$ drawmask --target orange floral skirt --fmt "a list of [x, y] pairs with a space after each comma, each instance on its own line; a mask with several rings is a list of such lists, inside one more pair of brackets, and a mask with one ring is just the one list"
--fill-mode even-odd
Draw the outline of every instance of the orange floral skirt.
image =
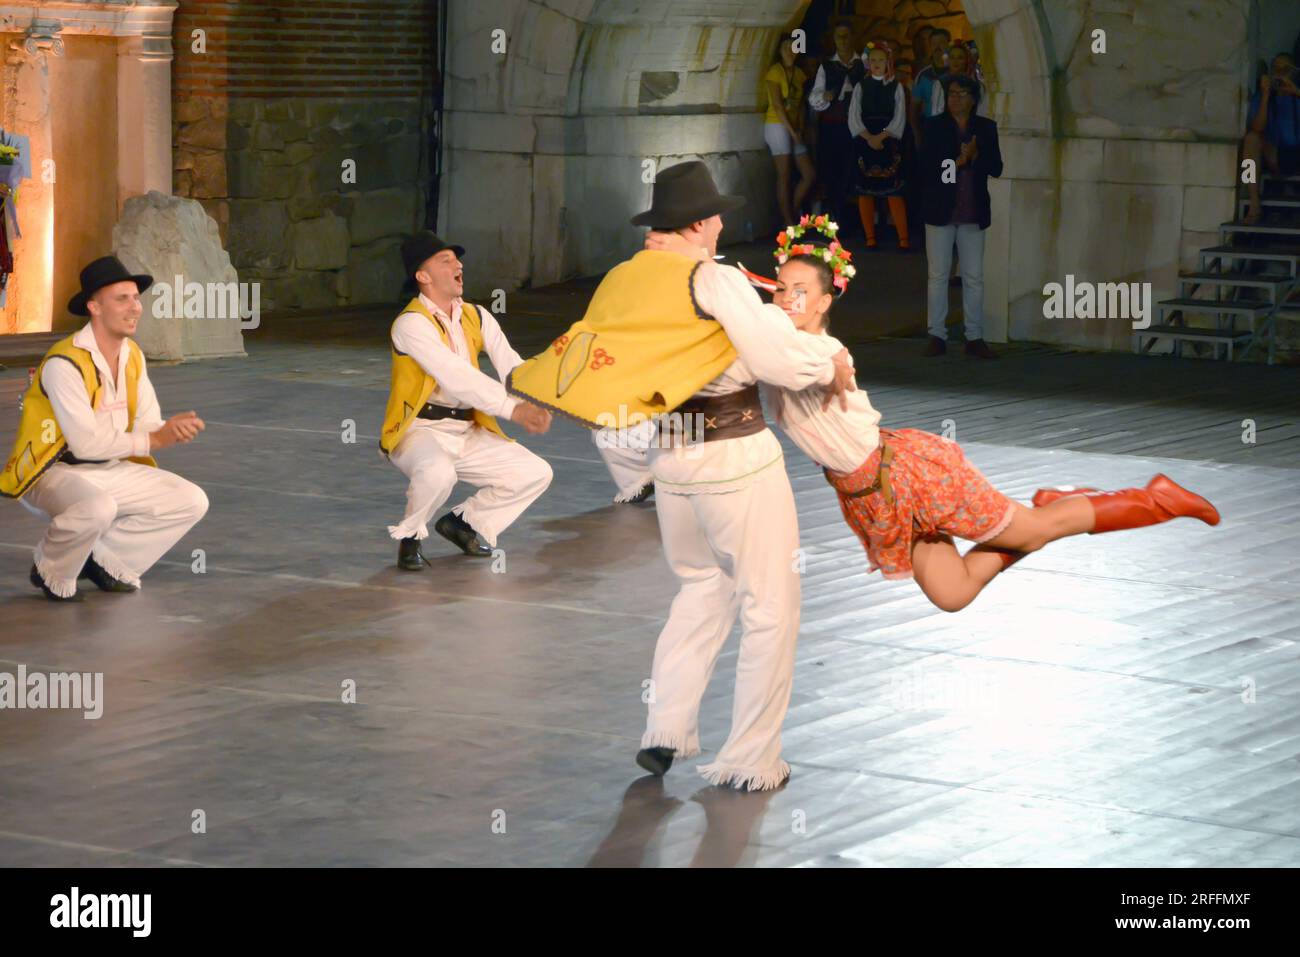
[[871, 572], [879, 570], [886, 579], [913, 578], [911, 555], [913, 539], [942, 533], [981, 544], [1005, 531], [1016, 510], [1015, 503], [996, 489], [968, 459], [957, 443], [920, 429], [880, 430], [881, 439], [895, 450], [890, 475], [894, 504], [887, 503], [881, 490], [853, 498], [850, 494], [870, 487], [876, 480], [881, 451], [878, 447], [856, 471], [849, 473], [826, 472], [827, 480], [837, 492], [843, 516], [865, 546]]

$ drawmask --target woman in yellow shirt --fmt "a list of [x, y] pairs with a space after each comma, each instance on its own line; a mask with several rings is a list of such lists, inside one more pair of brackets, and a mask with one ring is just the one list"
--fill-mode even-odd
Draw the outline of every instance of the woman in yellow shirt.
[[[783, 219], [782, 225], [793, 224], [815, 182], [814, 168], [803, 140], [805, 74], [796, 66], [793, 35], [786, 34], [780, 41], [777, 60], [770, 66], [763, 79], [768, 101], [764, 130], [764, 138], [773, 156], [777, 174], [777, 201]], [[797, 165], [800, 179], [797, 187], [792, 189], [792, 165]]]

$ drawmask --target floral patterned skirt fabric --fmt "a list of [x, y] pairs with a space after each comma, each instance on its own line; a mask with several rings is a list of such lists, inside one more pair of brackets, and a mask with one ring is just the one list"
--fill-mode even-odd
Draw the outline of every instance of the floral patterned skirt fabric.
[[1015, 503], [996, 489], [967, 458], [957, 442], [917, 429], [880, 430], [881, 439], [895, 450], [890, 476], [894, 504], [886, 502], [882, 489], [856, 498], [848, 494], [868, 488], [876, 481], [881, 451], [878, 447], [854, 473], [826, 472], [828, 482], [836, 489], [844, 518], [865, 546], [871, 572], [879, 570], [886, 579], [904, 579], [913, 577], [911, 554], [914, 538], [945, 534], [980, 543], [997, 536], [1009, 525], [1016, 509]]

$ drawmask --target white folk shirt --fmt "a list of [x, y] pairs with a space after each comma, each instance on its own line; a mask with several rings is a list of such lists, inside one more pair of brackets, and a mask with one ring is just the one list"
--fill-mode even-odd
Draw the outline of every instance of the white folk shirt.
[[[853, 137], [858, 138], [866, 129], [861, 117], [862, 101], [861, 84], [872, 82], [885, 82], [885, 77], [875, 77], [869, 73], [854, 89], [848, 112], [848, 126]], [[906, 122], [906, 96], [903, 85], [900, 81], [895, 88], [895, 106], [893, 116], [883, 132], [896, 139], [902, 139]]]
[[[858, 469], [878, 446], [880, 414], [871, 406], [866, 392], [860, 389], [846, 393], [848, 410], [841, 409], [839, 397], [834, 398], [826, 410], [822, 410], [823, 390], [793, 391], [765, 386], [763, 390], [765, 402], [781, 428], [800, 449], [818, 464], [837, 472], [850, 473]], [[838, 340], [826, 334], [815, 334], [799, 331], [796, 335], [825, 356], [833, 356], [845, 347]]]
[[73, 456], [84, 461], [104, 461], [149, 455], [150, 433], [160, 428], [163, 423], [158, 401], [142, 356], [137, 389], [137, 406], [134, 426], [128, 431], [126, 370], [130, 347], [125, 341], [121, 344], [116, 370], [111, 370], [95, 339], [91, 323], [87, 323], [72, 338], [73, 345], [90, 351], [100, 382], [99, 408], [92, 408], [81, 370], [71, 362], [54, 359], [45, 362], [40, 376], [41, 386], [51, 402], [57, 423]]
[[[698, 390], [697, 394], [715, 396], [737, 392], [760, 381], [794, 391], [829, 385], [834, 380], [834, 363], [822, 344], [809, 342], [799, 335], [785, 312], [773, 304], [764, 304], [745, 276], [736, 268], [707, 261], [695, 273], [694, 294], [699, 310], [720, 322], [739, 357], [719, 376]], [[734, 491], [745, 487], [783, 459], [779, 441], [769, 428], [753, 435], [675, 448], [651, 447], [648, 457], [658, 492], [689, 494]], [[824, 396], [823, 388], [812, 388], [809, 392]]]
[[[523, 362], [522, 358], [512, 349], [494, 317], [485, 308], [478, 307], [485, 350], [499, 379], [495, 379], [473, 367], [461, 319], [463, 300], [457, 297], [450, 304], [451, 317], [421, 293], [418, 298], [448, 333], [449, 347], [424, 316], [414, 312], [403, 313], [394, 324], [391, 337], [394, 348], [415, 360], [438, 383], [428, 402], [452, 408], [474, 408], [496, 417], [510, 419], [519, 401], [508, 395], [503, 384], [508, 373]], [[411, 426], [427, 426], [466, 432], [474, 423], [451, 419], [437, 420], [416, 420]]]
[[[812, 91], [809, 96], [809, 102], [815, 111], [824, 112], [835, 99], [843, 99], [851, 96], [855, 85], [847, 76], [837, 97], [829, 96], [826, 89], [826, 71], [824, 66], [819, 66]], [[849, 68], [860, 59], [854, 55], [848, 62], [843, 61], [837, 54], [834, 59], [843, 66]]]

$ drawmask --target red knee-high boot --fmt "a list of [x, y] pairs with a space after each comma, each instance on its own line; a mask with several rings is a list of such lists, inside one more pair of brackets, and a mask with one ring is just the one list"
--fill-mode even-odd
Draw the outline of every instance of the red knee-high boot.
[[875, 201], [873, 197], [866, 195], [862, 195], [857, 198], [860, 217], [868, 247], [872, 248], [876, 247]]
[[1180, 486], [1163, 474], [1157, 474], [1144, 489], [1132, 488], [1110, 492], [1095, 492], [1084, 495], [1093, 505], [1095, 521], [1091, 534], [1144, 527], [1162, 523], [1177, 517], [1194, 517], [1212, 526], [1220, 522], [1220, 514], [1208, 500]]

